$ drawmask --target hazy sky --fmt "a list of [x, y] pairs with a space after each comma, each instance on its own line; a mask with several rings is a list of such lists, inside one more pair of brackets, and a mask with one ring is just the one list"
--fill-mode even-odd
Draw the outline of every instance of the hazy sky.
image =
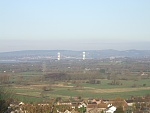
[[43, 50], [52, 50], [54, 49], [61, 50], [65, 49], [70, 50], [90, 50], [113, 49], [121, 50], [132, 49], [149, 49], [150, 45], [150, 0], [0, 0], [0, 52], [8, 51], [25, 50], [36, 50], [34, 49]]

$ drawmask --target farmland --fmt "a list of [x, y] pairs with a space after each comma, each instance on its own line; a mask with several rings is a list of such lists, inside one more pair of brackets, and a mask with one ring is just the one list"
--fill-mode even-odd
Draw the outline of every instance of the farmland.
[[102, 98], [107, 99], [119, 97], [128, 99], [132, 96], [142, 96], [150, 93], [150, 66], [149, 62], [145, 61], [140, 62], [136, 60], [120, 59], [113, 59], [113, 61], [108, 59], [96, 60], [89, 60], [91, 59], [83, 61], [79, 60], [64, 60], [60, 61], [54, 60], [48, 61], [30, 62], [10, 63], [12, 64], [6, 63], [0, 63], [0, 78], [1, 76], [0, 86], [8, 93], [1, 97], [5, 98], [11, 97], [27, 102], [32, 102], [47, 101], [50, 99], [60, 97], [66, 99], [74, 97], [89, 98]]

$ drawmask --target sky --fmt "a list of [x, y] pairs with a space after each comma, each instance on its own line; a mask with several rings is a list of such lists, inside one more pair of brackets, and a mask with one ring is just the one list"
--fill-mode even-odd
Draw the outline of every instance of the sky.
[[148, 50], [150, 46], [150, 0], [0, 0], [0, 52], [14, 51], [25, 50], [99, 50], [106, 49], [127, 50], [131, 49]]

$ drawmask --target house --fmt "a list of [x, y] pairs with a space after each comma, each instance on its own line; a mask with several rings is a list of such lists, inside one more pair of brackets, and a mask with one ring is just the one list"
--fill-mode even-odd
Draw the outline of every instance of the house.
[[100, 99], [90, 99], [89, 98], [88, 103], [92, 103], [99, 104], [103, 101]]
[[85, 107], [86, 109], [87, 105], [84, 103], [80, 103], [78, 106], [78, 108]]
[[80, 113], [77, 111], [75, 111], [75, 109], [70, 110], [72, 111], [66, 110], [63, 112], [62, 112], [58, 110], [57, 109], [57, 113]]
[[57, 105], [71, 105], [73, 104], [69, 101], [65, 101], [61, 102], [57, 102]]
[[19, 106], [24, 105], [24, 104], [25, 103], [21, 102], [20, 101]]
[[127, 103], [124, 99], [119, 98], [115, 98], [117, 99], [112, 100], [111, 99], [108, 103], [116, 107], [118, 107], [122, 106], [124, 111], [128, 106]]
[[109, 105], [108, 108], [103, 112], [108, 113], [114, 113], [115, 112], [117, 108], [115, 106]]
[[104, 111], [107, 107], [107, 104], [103, 103], [99, 103], [101, 104], [98, 104], [98, 107], [100, 111]]
[[106, 109], [107, 108], [107, 104], [103, 103], [99, 103], [101, 104], [88, 104], [86, 109], [87, 113], [100, 113]]
[[143, 72], [141, 75], [142, 76], [146, 76], [149, 75]]
[[126, 99], [127, 105], [132, 107], [134, 105], [134, 101], [132, 100], [127, 100]]
[[74, 110], [74, 109], [70, 112], [73, 113], [78, 113], [80, 112]]
[[45, 103], [40, 103], [42, 104], [38, 104], [38, 106], [49, 106], [49, 104]]
[[110, 102], [110, 100], [106, 100], [105, 99], [101, 100], [106, 104], [109, 104]]

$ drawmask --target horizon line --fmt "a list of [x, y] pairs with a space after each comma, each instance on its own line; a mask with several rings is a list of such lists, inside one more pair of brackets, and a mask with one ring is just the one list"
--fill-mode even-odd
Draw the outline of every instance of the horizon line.
[[95, 49], [81, 50], [73, 50], [69, 49], [71, 50], [67, 49], [69, 50], [65, 49], [48, 49], [50, 50], [46, 49], [40, 49], [42, 50], [38, 49], [40, 50], [32, 49], [34, 50], [30, 49], [32, 50], [18, 50], [10, 51], [6, 51], [0, 52], [0, 53], [4, 53], [17, 52], [30, 51], [83, 51], [81, 52], [86, 51], [84, 52], [89, 51], [102, 51], [106, 50], [119, 51], [150, 51], [150, 49], [145, 50], [147, 49], [128, 49], [124, 50], [110, 49]]

